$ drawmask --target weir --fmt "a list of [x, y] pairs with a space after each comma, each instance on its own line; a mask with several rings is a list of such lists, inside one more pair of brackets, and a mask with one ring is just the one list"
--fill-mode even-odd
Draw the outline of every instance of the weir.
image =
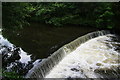
[[65, 45], [56, 51], [50, 56], [46, 59], [45, 59], [41, 62], [39, 63], [29, 71], [25, 77], [26, 78], [45, 78], [46, 76], [47, 75], [48, 75], [55, 66], [66, 56], [70, 53], [72, 52], [83, 43], [91, 39], [96, 37], [105, 35], [110, 34], [110, 31], [107, 31], [104, 30], [100, 31], [92, 32], [80, 37], [73, 41]]
[[0, 36], [2, 33], [2, 29], [0, 27]]

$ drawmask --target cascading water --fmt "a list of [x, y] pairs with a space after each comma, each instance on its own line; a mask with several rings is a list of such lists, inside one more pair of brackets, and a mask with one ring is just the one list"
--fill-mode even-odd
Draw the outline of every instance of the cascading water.
[[[10, 57], [12, 54], [10, 54], [7, 48], [10, 48], [12, 52], [15, 46], [12, 44], [6, 39], [2, 35], [0, 35], [0, 54], [3, 54], [8, 51], [8, 53], [7, 53]], [[20, 52], [21, 52], [20, 56], [21, 57], [19, 61], [23, 63], [28, 63], [28, 61], [31, 61], [31, 58], [30, 57], [31, 55], [27, 55], [27, 53], [23, 51], [20, 47]], [[8, 53], [9, 53], [9, 54]], [[16, 53], [17, 54], [17, 53]]]
[[[120, 64], [118, 63], [120, 54], [116, 51], [115, 50], [115, 46], [114, 48], [113, 44], [119, 44], [120, 46], [120, 43], [114, 42], [110, 42], [112, 41], [110, 37], [114, 35], [106, 35], [104, 36], [100, 36], [92, 39], [82, 44], [74, 51], [69, 54], [64, 58], [60, 62], [60, 63], [53, 68], [48, 75], [45, 76], [45, 78], [106, 78], [110, 77], [109, 78], [114, 76], [114, 78], [117, 78], [119, 74], [116, 72], [118, 71], [117, 68], [118, 68]], [[112, 71], [113, 69], [113, 73], [111, 72], [113, 74], [107, 73], [108, 70], [109, 71], [111, 70]], [[101, 71], [106, 71], [106, 72], [100, 72], [100, 69]], [[106, 77], [104, 74], [103, 76], [103, 74], [106, 73]], [[100, 73], [102, 73], [100, 74], [98, 73]], [[107, 74], [108, 74], [109, 74], [108, 76]]]
[[15, 72], [16, 74], [20, 74], [18, 73], [22, 72], [20, 76], [22, 76], [26, 74], [28, 70], [32, 68], [33, 64], [32, 66], [32, 62], [30, 65], [31, 59], [31, 55], [29, 55], [25, 52], [19, 47], [17, 47], [11, 43], [6, 39], [2, 36], [2, 31], [0, 34], [0, 55], [2, 55], [2, 71], [3, 75], [2, 76], [3, 78], [8, 77], [10, 76], [5, 74], [5, 73], [10, 72], [16, 71]]
[[[119, 51], [120, 49], [117, 50], [119, 47], [120, 42], [113, 41], [113, 39], [117, 39], [117, 37], [109, 33], [111, 32], [107, 31], [104, 31], [104, 30], [102, 31], [98, 31], [90, 33], [75, 40], [70, 43], [65, 45], [55, 52], [50, 56], [42, 62], [40, 64], [38, 63], [35, 67], [31, 69], [25, 77], [28, 78], [38, 78], [38, 79], [39, 80], [39, 78], [104, 78], [111, 77], [114, 73], [114, 77], [118, 77], [120, 74], [117, 69], [119, 69], [119, 55], [120, 55], [118, 51]], [[112, 71], [112, 74], [108, 74], [110, 70], [111, 73]]]

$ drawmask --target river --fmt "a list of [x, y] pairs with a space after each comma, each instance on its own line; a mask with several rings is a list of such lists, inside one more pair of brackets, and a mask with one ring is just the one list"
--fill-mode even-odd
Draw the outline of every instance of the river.
[[[50, 25], [38, 23], [31, 23], [31, 25], [22, 29], [15, 31], [8, 29], [2, 31], [2, 35], [0, 35], [0, 52], [2, 53], [3, 65], [3, 66], [5, 70], [4, 72], [9, 72], [14, 71], [18, 74], [24, 76], [33, 68], [40, 62], [40, 65], [43, 59], [43, 61], [47, 60], [48, 56], [52, 55], [52, 53], [56, 51], [61, 47], [66, 44], [74, 40], [79, 37], [97, 30], [96, 28], [91, 27], [67, 25], [68, 26], [57, 27]], [[103, 37], [99, 39], [99, 37], [95, 39], [94, 38], [78, 47], [75, 51], [72, 52], [67, 56], [56, 66], [51, 70], [50, 69], [50, 74], [47, 75], [46, 78], [78, 78], [76, 77], [86, 78], [87, 75], [87, 78], [98, 78], [94, 72], [92, 74], [90, 70], [84, 67], [85, 66], [90, 68], [91, 66], [89, 65], [93, 63], [92, 68], [93, 71], [98, 71], [99, 73], [99, 66], [100, 66], [104, 63], [99, 63], [101, 61], [107, 60], [107, 62], [105, 62], [105, 66], [106, 68], [106, 63], [109, 63], [110, 68], [112, 65], [112, 60], [114, 63], [114, 57], [115, 59], [115, 66], [116, 64], [118, 69], [119, 63], [118, 64], [119, 58], [118, 59], [119, 50], [119, 42], [120, 40], [118, 40], [117, 39], [118, 35], [117, 37], [116, 35], [111, 38], [104, 36]], [[103, 45], [104, 41], [106, 41], [111, 42], [112, 40], [113, 38], [113, 42], [108, 45], [104, 44]], [[108, 55], [110, 52], [110, 56], [111, 56], [113, 52], [117, 56], [113, 57], [115, 56], [110, 57], [110, 60]], [[79, 74], [79, 71], [80, 69], [85, 71], [83, 71], [85, 75], [81, 74]], [[113, 43], [115, 44], [117, 43], [117, 46], [113, 47], [109, 49]], [[78, 70], [77, 66], [79, 66], [77, 63], [81, 64], [80, 68]], [[116, 75], [115, 73], [115, 77], [118, 77], [119, 73], [119, 70]], [[76, 66], [72, 67], [72, 65], [74, 62]], [[103, 42], [99, 42], [99, 40], [103, 40]], [[64, 74], [64, 69], [66, 72], [65, 76]], [[46, 69], [49, 68], [45, 66], [44, 68]], [[71, 73], [69, 74], [67, 76], [67, 73]], [[94, 60], [98, 60], [98, 64], [97, 61]], [[64, 66], [64, 64], [66, 65], [68, 66]], [[59, 68], [61, 68], [63, 68], [59, 70]], [[117, 42], [116, 42], [116, 40], [119, 41]], [[84, 63], [89, 62], [86, 64]], [[104, 55], [102, 54], [103, 52], [104, 54]], [[60, 74], [60, 75], [58, 74], [59, 72]], [[108, 74], [107, 77], [109, 77]], [[105, 51], [104, 49], [105, 46]], [[115, 51], [117, 50], [118, 52]], [[103, 57], [106, 56], [105, 58]], [[87, 59], [85, 58], [88, 57]], [[51, 64], [53, 63], [48, 63]], [[101, 67], [100, 70], [101, 72]], [[43, 72], [46, 73], [48, 72]]]
[[40, 58], [41, 59], [45, 58], [47, 57], [55, 51], [60, 47], [67, 43], [68, 43], [73, 40], [85, 34], [96, 30], [96, 28], [88, 27], [73, 26], [71, 25], [72, 26], [69, 25], [61, 27], [57, 27], [45, 24], [35, 23], [30, 23], [32, 24], [28, 27], [25, 27], [24, 29], [16, 31], [7, 30], [3, 31], [3, 36], [9, 40], [9, 41], [15, 45], [20, 47], [26, 52], [33, 55], [31, 56], [36, 59]]

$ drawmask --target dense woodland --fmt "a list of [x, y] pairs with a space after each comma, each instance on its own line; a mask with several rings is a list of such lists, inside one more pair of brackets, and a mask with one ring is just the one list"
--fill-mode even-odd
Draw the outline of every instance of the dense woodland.
[[73, 3], [68, 2], [64, 3], [57, 2], [53, 2], [45, 3], [47, 2], [30, 3], [31, 2], [23, 3], [14, 3], [16, 2], [8, 3], [4, 2], [3, 5], [2, 9], [3, 11], [3, 26], [4, 28], [17, 29], [22, 29], [26, 26], [30, 25], [30, 22], [36, 22], [49, 24], [57, 26], [61, 26], [69, 24], [76, 25], [88, 26], [102, 28], [109, 28], [107, 29], [119, 28], [120, 24], [119, 25], [120, 17], [120, 7], [119, 3], [83, 3], [82, 2], [80, 3], [75, 2]]

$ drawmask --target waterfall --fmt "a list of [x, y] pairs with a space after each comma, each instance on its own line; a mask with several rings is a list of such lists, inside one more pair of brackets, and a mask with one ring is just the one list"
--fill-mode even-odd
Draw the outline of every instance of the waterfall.
[[56, 51], [56, 52], [46, 59], [43, 60], [41, 64], [41, 61], [39, 65], [38, 63], [34, 68], [33, 66], [33, 70], [32, 68], [28, 73], [26, 77], [28, 78], [28, 77], [32, 78], [30, 77], [35, 78], [43, 78], [47, 73], [45, 72], [49, 72], [54, 66], [55, 65], [65, 56], [65, 52], [61, 47], [60, 49]]
[[[98, 71], [103, 67], [105, 70], [105, 68], [116, 67], [115, 65], [119, 66], [117, 65], [119, 64], [113, 64], [112, 66], [112, 60], [115, 61], [114, 62], [118, 60], [118, 58], [115, 57], [117, 56], [119, 55], [117, 53], [114, 49], [113, 51], [114, 47], [111, 48], [113, 49], [109, 49], [107, 46], [107, 42], [106, 45], [104, 42], [108, 40], [111, 40], [110, 35], [110, 33], [111, 32], [102, 30], [103, 31], [98, 31], [86, 34], [87, 35], [82, 36], [71, 42], [65, 45], [59, 49], [46, 59], [45, 59], [40, 63], [39, 63], [29, 71], [27, 75], [24, 77], [29, 78], [70, 78], [78, 78], [76, 77], [83, 78], [98, 78], [98, 75], [96, 75], [95, 70], [96, 72]], [[109, 56], [110, 56], [110, 59], [105, 57], [106, 55]], [[108, 46], [111, 46], [111, 44], [112, 43], [108, 42], [109, 44]], [[111, 63], [111, 66], [110, 67], [107, 63]], [[112, 50], [114, 55], [114, 56], [112, 56]], [[102, 61], [106, 62], [106, 63], [102, 63]], [[96, 61], [98, 58], [98, 62]], [[104, 65], [104, 66], [100, 66], [100, 65]], [[104, 40], [101, 42], [99, 41]], [[85, 58], [88, 57], [88, 59]], [[103, 57], [105, 58], [103, 59], [102, 57]], [[102, 48], [103, 45], [103, 50]], [[100, 53], [102, 52], [103, 54]], [[111, 54], [108, 53], [110, 53], [111, 51]], [[98, 56], [100, 57], [95, 57]], [[114, 57], [116, 58], [115, 60]], [[74, 66], [76, 67], [71, 67]], [[103, 55], [101, 56], [99, 55]], [[97, 52], [94, 52], [95, 51]], [[95, 61], [97, 62], [94, 62]], [[99, 66], [96, 66], [97, 65]], [[101, 68], [98, 68], [99, 67]]]
[[[117, 57], [120, 56], [120, 55], [116, 50], [115, 52], [114, 47], [113, 45], [112, 46], [110, 41], [111, 41], [110, 36], [114, 36], [109, 34], [110, 35], [101, 36], [91, 39], [82, 44], [72, 52], [65, 57], [50, 71], [48, 75], [45, 76], [45, 78], [112, 78], [110, 77], [114, 78], [118, 78], [119, 73], [118, 75], [117, 70], [117, 69], [114, 71], [117, 71], [115, 72], [114, 73], [111, 69], [117, 68], [120, 64], [118, 62], [119, 58]], [[109, 72], [109, 76], [108, 74], [104, 74], [104, 72], [103, 73], [99, 71], [106, 71], [106, 72], [107, 73], [107, 71], [110, 71], [112, 72], [115, 74], [111, 74]], [[114, 44], [114, 42], [112, 42], [112, 44]], [[101, 75], [99, 74], [100, 72], [101, 74]], [[120, 44], [120, 43], [116, 43], [119, 44]]]

